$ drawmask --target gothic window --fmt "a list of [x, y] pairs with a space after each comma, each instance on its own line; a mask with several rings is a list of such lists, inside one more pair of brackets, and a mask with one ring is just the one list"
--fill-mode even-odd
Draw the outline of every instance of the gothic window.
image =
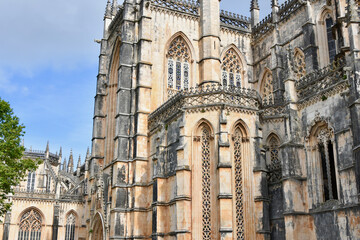
[[331, 64], [334, 61], [336, 53], [336, 46], [335, 41], [333, 37], [332, 31], [333, 21], [331, 17], [329, 16], [328, 16], [325, 21], [326, 25], [327, 44], [328, 46], [329, 60]]
[[236, 233], [236, 239], [240, 240], [245, 239], [244, 232], [244, 212], [243, 195], [242, 162], [242, 154], [241, 150], [242, 142], [242, 135], [241, 131], [238, 127], [235, 131], [233, 141], [234, 139], [234, 163], [235, 169], [234, 167], [235, 175], [234, 173], [235, 180], [234, 178], [235, 192], [235, 211], [236, 215], [235, 218], [236, 226], [236, 230], [235, 235]]
[[234, 86], [241, 87], [242, 75], [242, 66], [241, 61], [239, 57], [236, 53], [234, 49], [229, 49], [225, 54], [223, 58], [222, 59], [221, 67], [222, 71], [222, 82], [223, 86]]
[[170, 92], [174, 90], [189, 89], [190, 67], [190, 51], [184, 39], [180, 36], [172, 41], [170, 45], [169, 49], [167, 53], [167, 62], [168, 60], [167, 67], [168, 71], [167, 72], [167, 86]]
[[32, 191], [34, 190], [35, 182], [35, 177], [36, 175], [34, 170], [33, 172], [29, 172], [28, 174], [27, 185], [27, 191]]
[[20, 221], [19, 228], [18, 240], [40, 240], [41, 238], [41, 230], [42, 220], [40, 215], [36, 210], [32, 209], [23, 214]]
[[211, 240], [211, 198], [210, 191], [211, 187], [210, 180], [210, 132], [205, 126], [202, 131], [201, 142], [201, 147], [202, 169], [202, 227], [203, 231], [202, 232], [203, 240]]
[[69, 213], [66, 220], [66, 227], [65, 236], [65, 240], [74, 240], [75, 238], [75, 223], [76, 217], [74, 213]]
[[332, 135], [332, 131], [328, 129], [322, 129], [317, 136], [317, 148], [320, 156], [321, 162], [321, 169], [323, 184], [323, 197], [325, 201], [333, 199], [338, 199], [336, 180], [336, 173], [334, 155], [334, 150], [333, 143], [331, 139]]
[[46, 192], [50, 192], [51, 186], [51, 176], [47, 175], [46, 178], [47, 182], [46, 180]]
[[305, 56], [304, 55], [301, 51], [297, 50], [295, 53], [294, 58], [295, 71], [296, 73], [297, 79], [299, 79], [305, 76], [306, 74]]
[[265, 105], [269, 104], [269, 105], [274, 103], [273, 90], [273, 81], [272, 72], [268, 70], [265, 73], [262, 80], [262, 94], [263, 104]]
[[267, 176], [268, 180], [268, 183], [276, 183], [281, 181], [282, 177], [282, 167], [281, 162], [279, 158], [279, 142], [277, 138], [275, 136], [271, 136], [269, 139], [268, 144], [269, 149], [268, 150], [268, 156], [267, 167], [269, 172]]

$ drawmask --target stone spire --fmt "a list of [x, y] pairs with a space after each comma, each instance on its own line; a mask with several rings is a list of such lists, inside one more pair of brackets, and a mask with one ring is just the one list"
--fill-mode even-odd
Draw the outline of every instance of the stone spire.
[[259, 10], [260, 9], [259, 6], [258, 0], [252, 0], [251, 3], [250, 11], [251, 11], [255, 9]]
[[80, 176], [81, 162], [81, 157], [79, 154], [79, 157], [77, 165], [76, 175], [79, 177]]
[[66, 158], [65, 156], [62, 166], [62, 170], [65, 171], [66, 171], [67, 163]]
[[74, 164], [73, 161], [73, 154], [71, 149], [70, 154], [69, 160], [67, 168], [67, 172], [72, 173], [73, 171]]
[[89, 148], [88, 146], [85, 160], [85, 171], [88, 171], [89, 167], [90, 155]]
[[59, 172], [61, 170], [62, 164], [62, 147], [60, 147], [59, 153], [58, 158], [59, 156], [58, 161], [59, 165], [60, 163], [58, 170]]
[[115, 16], [117, 13], [117, 0], [113, 0], [112, 7], [112, 12], [111, 10], [112, 16]]
[[45, 158], [48, 159], [49, 157], [49, 141], [47, 141], [47, 144], [45, 152]]

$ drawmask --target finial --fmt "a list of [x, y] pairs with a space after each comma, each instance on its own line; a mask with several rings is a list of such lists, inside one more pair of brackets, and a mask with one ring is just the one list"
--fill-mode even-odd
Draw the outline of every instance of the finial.
[[271, 7], [274, 7], [279, 5], [278, 2], [278, 0], [272, 0]]
[[59, 156], [62, 157], [62, 147], [60, 146]]
[[79, 155], [77, 167], [78, 169], [81, 165], [81, 155]]
[[90, 153], [89, 148], [88, 146], [86, 154], [85, 161], [89, 161], [90, 159]]
[[111, 14], [112, 8], [110, 1], [111, 0], [108, 0], [106, 6], [105, 14], [105, 18], [111, 18]]
[[254, 9], [260, 10], [259, 9], [259, 5], [258, 0], [252, 0], [251, 3], [250, 11]]
[[112, 11], [111, 12], [112, 16], [115, 16], [117, 13], [117, 0], [113, 0], [112, 7]]
[[49, 141], [47, 141], [46, 152], [49, 152]]
[[64, 171], [66, 171], [67, 165], [66, 157], [65, 157], [63, 162], [62, 169]]
[[69, 160], [67, 168], [67, 172], [71, 173], [73, 170], [74, 165], [73, 162], [73, 155], [72, 150], [71, 148]]

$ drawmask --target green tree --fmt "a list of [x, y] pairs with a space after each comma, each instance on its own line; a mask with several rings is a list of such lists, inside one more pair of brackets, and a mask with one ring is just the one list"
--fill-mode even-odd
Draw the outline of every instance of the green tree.
[[24, 136], [24, 125], [19, 123], [19, 118], [15, 116], [9, 103], [0, 98], [0, 216], [2, 216], [11, 208], [11, 202], [8, 201], [9, 194], [13, 193], [13, 187], [19, 184], [23, 180], [27, 173], [27, 171], [34, 171], [40, 162], [40, 160], [35, 160], [22, 158], [23, 156], [24, 148], [21, 144], [21, 137]]

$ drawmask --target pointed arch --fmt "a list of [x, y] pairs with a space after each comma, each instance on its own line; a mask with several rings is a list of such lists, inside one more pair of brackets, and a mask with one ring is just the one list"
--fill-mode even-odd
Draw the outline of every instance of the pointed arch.
[[104, 225], [104, 221], [102, 216], [98, 211], [93, 218], [92, 231], [91, 240], [104, 240], [105, 238], [105, 233], [104, 229], [105, 229]]
[[306, 75], [306, 70], [305, 55], [303, 51], [299, 48], [295, 48], [294, 51], [294, 69], [298, 80]]
[[234, 186], [233, 195], [234, 221], [234, 234], [235, 238], [241, 240], [245, 239], [245, 214], [244, 206], [245, 208], [244, 195], [244, 176], [243, 172], [244, 156], [244, 148], [243, 144], [247, 139], [246, 129], [242, 123], [239, 120], [234, 126], [232, 137], [232, 144], [233, 152], [232, 156], [233, 160], [233, 180]]
[[317, 37], [319, 49], [319, 54], [321, 67], [324, 67], [332, 63], [335, 58], [336, 52], [337, 51], [336, 42], [332, 32], [332, 27], [335, 21], [334, 22], [335, 17], [332, 9], [328, 6], [324, 6], [321, 10], [317, 17], [317, 33], [318, 33]]
[[66, 226], [65, 231], [65, 240], [75, 240], [76, 238], [76, 226], [79, 225], [78, 222], [79, 220], [78, 215], [74, 210], [70, 210], [65, 216], [66, 216], [64, 225]]
[[43, 226], [45, 221], [44, 216], [40, 210], [34, 207], [30, 207], [23, 211], [19, 216], [19, 223], [18, 240], [40, 240], [41, 238], [42, 226]]
[[260, 94], [262, 98], [263, 104], [265, 105], [269, 104], [269, 105], [274, 103], [274, 99], [273, 90], [274, 88], [273, 83], [273, 79], [272, 72], [269, 68], [265, 68], [262, 75], [261, 79], [260, 88]]
[[268, 136], [266, 140], [267, 152], [266, 161], [266, 165], [268, 169], [268, 183], [272, 184], [280, 182], [282, 179], [282, 163], [280, 159], [279, 152], [279, 147], [281, 142], [280, 139], [277, 134], [276, 134], [272, 132]]
[[165, 77], [166, 81], [165, 84], [167, 91], [167, 97], [171, 96], [178, 91], [183, 89], [187, 89], [193, 85], [192, 80], [194, 73], [194, 49], [191, 42], [183, 32], [178, 32], [173, 35], [169, 40], [165, 46], [165, 54], [166, 64], [163, 65], [166, 66]]
[[246, 82], [245, 79], [247, 66], [246, 61], [243, 55], [240, 51], [234, 44], [231, 44], [223, 50], [221, 54], [221, 66], [222, 82], [223, 86], [231, 86], [244, 87]]
[[307, 153], [310, 160], [312, 174], [311, 174], [313, 194], [316, 196], [313, 204], [318, 204], [330, 200], [339, 199], [338, 190], [338, 178], [337, 163], [336, 144], [334, 130], [324, 119], [317, 116], [317, 121], [314, 121], [309, 131], [309, 135], [307, 138]]
[[115, 122], [116, 114], [117, 96], [119, 72], [120, 58], [120, 39], [118, 38], [115, 42], [112, 54], [111, 53], [110, 65], [107, 83], [105, 108], [106, 110], [106, 126], [107, 124], [105, 135], [105, 165], [113, 161], [114, 155], [114, 151], [111, 150], [111, 146], [114, 144], [115, 130], [116, 123]]
[[215, 159], [214, 154], [215, 154], [214, 147], [213, 129], [210, 123], [206, 119], [202, 119], [195, 125], [193, 142], [194, 150], [194, 159], [192, 163], [192, 183], [193, 199], [192, 203], [193, 209], [192, 216], [193, 214], [193, 239], [200, 239], [209, 240], [218, 238], [218, 230], [216, 229], [217, 217], [217, 200], [214, 192], [213, 192], [217, 183]]

